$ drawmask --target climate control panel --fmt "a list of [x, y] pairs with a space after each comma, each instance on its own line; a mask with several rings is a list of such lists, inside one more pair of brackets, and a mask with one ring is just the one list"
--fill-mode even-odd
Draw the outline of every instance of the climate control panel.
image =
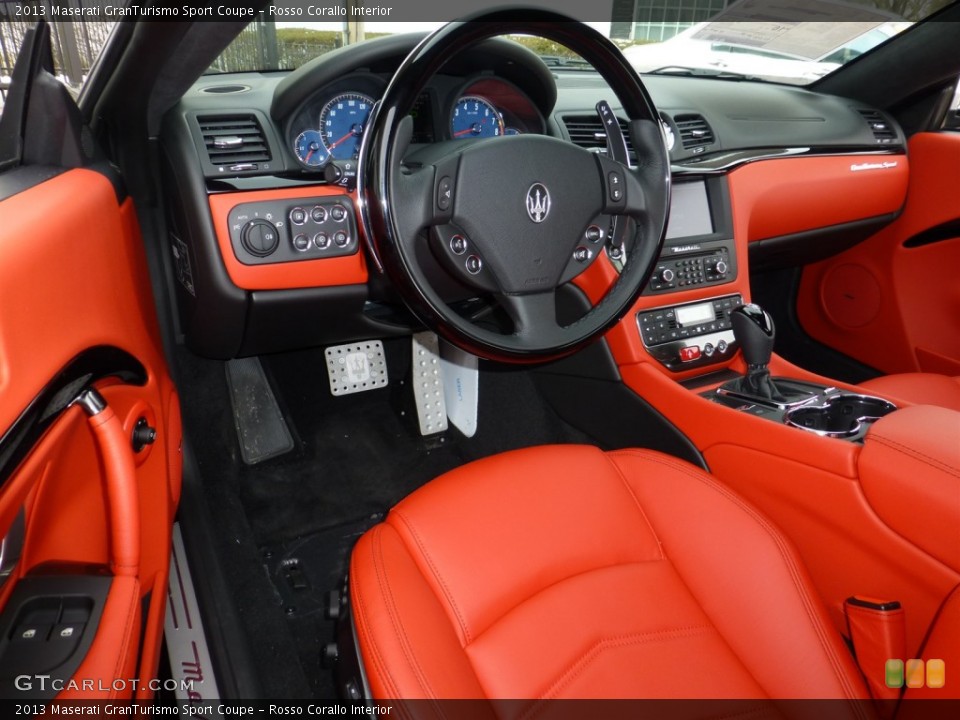
[[245, 203], [233, 207], [228, 214], [229, 233], [234, 254], [240, 262], [249, 265], [267, 264], [336, 257], [355, 254], [359, 248], [354, 206], [347, 196], [335, 196]]
[[737, 348], [729, 315], [733, 309], [743, 304], [741, 295], [731, 295], [702, 301], [658, 308], [637, 313], [637, 321], [641, 338], [650, 355], [671, 370], [680, 371], [722, 362], [732, 357]]

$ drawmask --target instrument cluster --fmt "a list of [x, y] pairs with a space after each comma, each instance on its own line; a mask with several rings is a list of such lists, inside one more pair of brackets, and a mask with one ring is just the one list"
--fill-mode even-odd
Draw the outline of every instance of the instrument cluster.
[[[463, 83], [446, 92], [440, 87], [428, 87], [420, 97], [411, 113], [414, 119], [413, 143], [428, 143], [447, 140], [458, 140], [530, 133], [543, 133], [545, 128], [543, 119], [531, 100], [516, 86], [500, 78], [484, 77]], [[316, 93], [297, 111], [288, 126], [288, 141], [292, 153], [304, 171], [320, 171], [332, 160], [347, 162], [358, 159], [362, 140], [373, 106], [385, 88], [385, 80], [370, 74], [358, 74], [327, 86]]]

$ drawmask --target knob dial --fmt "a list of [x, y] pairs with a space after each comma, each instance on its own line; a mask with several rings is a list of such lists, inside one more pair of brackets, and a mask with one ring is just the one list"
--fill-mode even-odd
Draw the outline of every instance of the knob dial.
[[719, 275], [725, 275], [728, 269], [727, 263], [723, 260], [719, 260], [715, 265], [715, 272]]
[[675, 272], [669, 268], [665, 268], [660, 275], [660, 279], [664, 282], [668, 283], [673, 281], [675, 277]]
[[266, 257], [273, 253], [279, 245], [279, 234], [276, 227], [269, 221], [261, 219], [257, 219], [247, 222], [241, 232], [241, 243], [247, 252], [257, 257]]

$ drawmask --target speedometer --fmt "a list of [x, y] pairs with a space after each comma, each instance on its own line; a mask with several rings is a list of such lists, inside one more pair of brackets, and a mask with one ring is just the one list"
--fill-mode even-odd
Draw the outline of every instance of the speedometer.
[[373, 105], [373, 100], [368, 96], [358, 93], [344, 93], [334, 97], [323, 106], [320, 116], [320, 134], [325, 147], [333, 158], [341, 160], [358, 158], [360, 145], [365, 126]]
[[499, 136], [504, 134], [504, 125], [501, 115], [491, 103], [482, 97], [474, 95], [460, 97], [453, 109], [450, 122], [451, 136], [455, 139]]

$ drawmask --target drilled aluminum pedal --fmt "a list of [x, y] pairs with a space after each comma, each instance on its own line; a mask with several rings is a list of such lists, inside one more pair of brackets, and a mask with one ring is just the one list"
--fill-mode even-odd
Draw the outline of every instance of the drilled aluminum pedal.
[[431, 332], [423, 332], [412, 336], [412, 382], [421, 435], [427, 436], [447, 430], [448, 424], [439, 351], [439, 341], [437, 335]]
[[388, 384], [387, 366], [382, 341], [378, 340], [370, 340], [357, 343], [328, 347], [325, 351], [325, 355], [331, 393], [335, 396], [346, 395], [384, 387]]

